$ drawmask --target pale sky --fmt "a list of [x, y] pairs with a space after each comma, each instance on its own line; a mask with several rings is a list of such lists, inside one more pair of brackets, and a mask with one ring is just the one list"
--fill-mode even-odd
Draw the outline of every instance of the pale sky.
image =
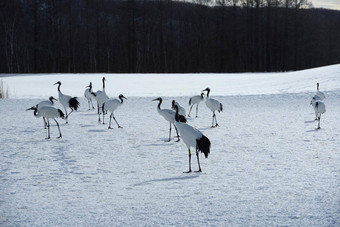
[[340, 0], [310, 0], [310, 2], [312, 2], [314, 7], [317, 8], [327, 8], [331, 9], [340, 10]]

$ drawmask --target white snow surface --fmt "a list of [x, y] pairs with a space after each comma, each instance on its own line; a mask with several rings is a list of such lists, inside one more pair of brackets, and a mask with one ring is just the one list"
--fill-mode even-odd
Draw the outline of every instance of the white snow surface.
[[[339, 126], [340, 106], [340, 64], [303, 71], [283, 73], [205, 74], [169, 74], [161, 75], [95, 74], [1, 75], [4, 85], [8, 86], [11, 99], [0, 99], [0, 226], [316, 226], [340, 226], [340, 130]], [[188, 123], [201, 131], [211, 142], [211, 153], [207, 159], [200, 153], [202, 173], [182, 173], [188, 170], [188, 151], [183, 142], [174, 143], [175, 129], [171, 141], [167, 143], [169, 125], [156, 111], [157, 103], [150, 100], [163, 96], [162, 108], [170, 108], [173, 98], [189, 111], [189, 96], [198, 94], [207, 87], [211, 88], [210, 96], [223, 104], [224, 111], [216, 114], [220, 127], [211, 128], [212, 114], [203, 101], [199, 106], [199, 118], [189, 118]], [[55, 123], [51, 121], [51, 139], [46, 141], [47, 131], [43, 129], [42, 119], [33, 117], [33, 111], [24, 110], [53, 95], [57, 98], [57, 86], [52, 84], [60, 80], [62, 84], [61, 89], [64, 94], [78, 96], [81, 103], [80, 110], [69, 115], [69, 124], [58, 118], [63, 138], [57, 140], [58, 132]], [[108, 127], [108, 115], [105, 124], [98, 124], [96, 110], [88, 110], [88, 105], [83, 95], [86, 86], [92, 80], [95, 91], [101, 88], [101, 76], [107, 79], [106, 90], [109, 96], [115, 98], [121, 93], [128, 98], [115, 113], [116, 119], [123, 128], [119, 130], [113, 120], [111, 131]], [[327, 111], [321, 118], [321, 129], [317, 130], [314, 111], [309, 102], [316, 91], [317, 81], [326, 96], [325, 103]], [[197, 170], [197, 161], [193, 150], [192, 169]], [[55, 106], [64, 110], [58, 101]]]

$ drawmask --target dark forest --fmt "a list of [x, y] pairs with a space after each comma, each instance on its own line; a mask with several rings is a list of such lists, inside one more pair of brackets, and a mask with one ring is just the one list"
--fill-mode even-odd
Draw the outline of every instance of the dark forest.
[[216, 73], [231, 72], [270, 72], [298, 70], [340, 63], [340, 11], [311, 8], [307, 1], [287, 0], [239, 0], [221, 1], [213, 7], [207, 5], [167, 0], [160, 1], [134, 0], [121, 1], [107, 0], [2, 0], [0, 4], [1, 31], [0, 36], [0, 73], [92, 73], [96, 72], [119, 73], [187, 73], [212, 72]]

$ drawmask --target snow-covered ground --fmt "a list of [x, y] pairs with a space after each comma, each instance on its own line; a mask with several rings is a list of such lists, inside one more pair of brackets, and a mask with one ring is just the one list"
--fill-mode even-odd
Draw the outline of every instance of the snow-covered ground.
[[[300, 72], [260, 74], [139, 75], [87, 74], [20, 75], [1, 78], [13, 98], [0, 101], [0, 226], [72, 226], [76, 225], [123, 226], [167, 225], [186, 226], [340, 226], [340, 130], [339, 126], [340, 106], [340, 64]], [[181, 173], [188, 170], [188, 152], [183, 142], [167, 142], [169, 124], [156, 112], [157, 103], [150, 101], [159, 95], [164, 98], [162, 108], [169, 108], [173, 98], [189, 111], [188, 101], [190, 96], [199, 94], [208, 85], [211, 89], [211, 96], [223, 103], [224, 111], [217, 114], [219, 128], [210, 128], [212, 115], [203, 102], [199, 107], [199, 118], [189, 118], [189, 124], [198, 128], [210, 139], [212, 144], [210, 157], [206, 159], [201, 154], [202, 173]], [[80, 97], [81, 105], [80, 111], [70, 114], [68, 126], [59, 118], [63, 138], [57, 140], [58, 130], [52, 122], [50, 140], [45, 140], [46, 132], [43, 128], [43, 121], [34, 117], [33, 112], [25, 110], [51, 95], [57, 97], [57, 87], [52, 85], [59, 80], [63, 83], [61, 88], [64, 93]], [[108, 125], [98, 124], [95, 110], [89, 111], [82, 92], [91, 80], [95, 90], [100, 89], [102, 75], [107, 79], [107, 93], [113, 97], [123, 93], [128, 99], [115, 115], [122, 128], [107, 129]], [[309, 103], [316, 89], [316, 82], [320, 82], [320, 88], [327, 96], [325, 101], [327, 112], [321, 117], [321, 130], [316, 130], [317, 124], [313, 110]], [[197, 161], [193, 155], [192, 162], [193, 171], [197, 169]]]

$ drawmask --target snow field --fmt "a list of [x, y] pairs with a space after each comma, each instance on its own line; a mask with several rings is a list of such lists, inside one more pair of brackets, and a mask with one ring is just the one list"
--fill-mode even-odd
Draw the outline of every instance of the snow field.
[[[188, 153], [183, 142], [167, 142], [169, 125], [156, 111], [157, 103], [150, 101], [156, 97], [130, 97], [123, 93], [128, 98], [115, 114], [117, 120], [123, 128], [119, 130], [113, 121], [113, 130], [107, 129], [108, 125], [98, 124], [96, 110], [88, 111], [87, 101], [81, 97], [81, 110], [70, 115], [68, 125], [59, 118], [63, 139], [56, 139], [58, 132], [54, 122], [51, 127], [51, 140], [45, 140], [46, 134], [42, 119], [36, 119], [31, 111], [23, 111], [37, 103], [42, 99], [18, 99], [0, 100], [1, 137], [0, 214], [0, 226], [36, 225], [45, 226], [68, 225], [87, 225], [116, 226], [128, 225], [223, 226], [251, 225], [262, 226], [339, 226], [340, 153], [340, 130], [338, 124], [340, 94], [337, 90], [326, 92], [326, 112], [321, 119], [321, 130], [316, 130], [317, 124], [313, 109], [309, 104], [313, 93], [231, 96], [216, 96], [212, 87], [211, 97], [223, 103], [224, 113], [217, 113], [218, 128], [211, 128], [212, 114], [203, 102], [199, 107], [199, 118], [190, 118], [188, 123], [202, 131], [212, 142], [211, 153], [207, 160], [200, 154], [202, 173], [183, 174], [188, 168]], [[188, 96], [174, 97], [188, 111]], [[162, 108], [170, 108], [173, 97], [164, 97]], [[193, 155], [192, 169], [197, 170], [197, 160]]]

